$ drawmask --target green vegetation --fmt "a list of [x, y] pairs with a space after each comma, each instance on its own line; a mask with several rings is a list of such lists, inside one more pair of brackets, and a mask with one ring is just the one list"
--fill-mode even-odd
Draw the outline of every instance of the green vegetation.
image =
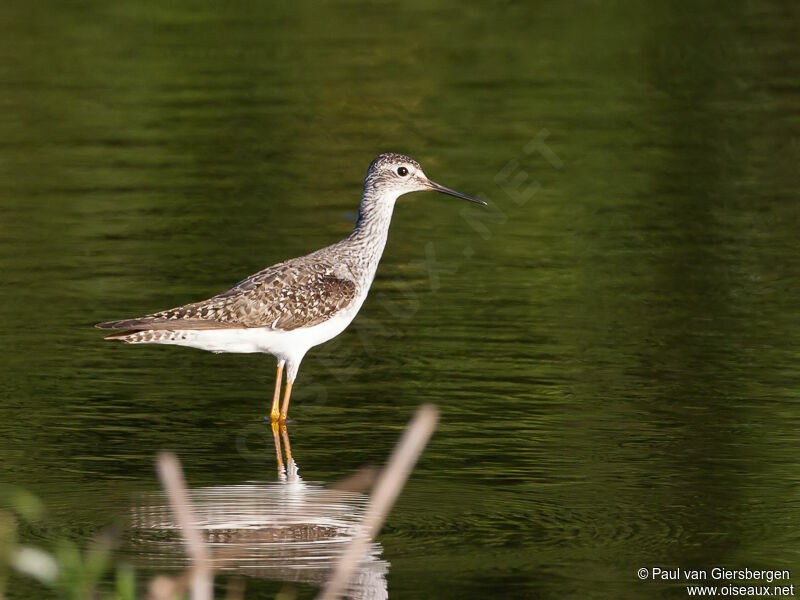
[[[0, 598], [5, 598], [11, 572], [15, 571], [20, 576], [30, 577], [64, 600], [136, 600], [136, 586], [133, 568], [124, 562], [114, 565], [113, 550], [110, 537], [105, 536], [97, 537], [84, 551], [69, 539], [58, 539], [48, 549], [23, 543], [17, 538], [20, 519], [29, 524], [36, 524], [46, 518], [45, 507], [37, 497], [20, 488], [8, 486], [0, 488], [0, 506], [7, 507], [0, 510]], [[112, 573], [113, 583], [107, 586], [108, 575]]]

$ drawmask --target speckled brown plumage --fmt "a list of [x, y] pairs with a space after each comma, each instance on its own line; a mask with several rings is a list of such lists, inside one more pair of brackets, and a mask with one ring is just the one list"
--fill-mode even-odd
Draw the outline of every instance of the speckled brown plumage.
[[[167, 330], [171, 331], [265, 327], [287, 331], [302, 327], [309, 327], [323, 322], [350, 303], [356, 295], [356, 282], [351, 278], [345, 277], [347, 270], [319, 260], [315, 254], [290, 260], [265, 269], [243, 280], [230, 289], [205, 301], [185, 305], [133, 319], [114, 321], [98, 324], [99, 328], [141, 331]], [[128, 331], [110, 336], [132, 342], [157, 341], [130, 336]]]

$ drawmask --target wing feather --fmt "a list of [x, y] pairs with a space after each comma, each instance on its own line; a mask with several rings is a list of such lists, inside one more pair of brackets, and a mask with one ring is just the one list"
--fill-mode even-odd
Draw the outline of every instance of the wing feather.
[[100, 323], [96, 327], [107, 329], [142, 330], [221, 329], [266, 327], [288, 331], [322, 323], [352, 302], [356, 295], [356, 283], [350, 279], [337, 276], [332, 265], [325, 263], [302, 261], [296, 259], [269, 268], [252, 275], [226, 291], [205, 301], [185, 305], [138, 318]]

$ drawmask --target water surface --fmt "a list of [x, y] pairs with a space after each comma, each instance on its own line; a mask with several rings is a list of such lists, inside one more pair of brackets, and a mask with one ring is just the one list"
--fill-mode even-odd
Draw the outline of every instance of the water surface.
[[[435, 181], [492, 201], [489, 210], [432, 194], [407, 195], [397, 205], [389, 243], [370, 297], [350, 330], [307, 355], [295, 387], [289, 429], [302, 480], [323, 490], [367, 463], [382, 464], [416, 406], [431, 401], [441, 408], [441, 424], [382, 532], [376, 554], [391, 598], [683, 598], [681, 586], [638, 580], [640, 566], [795, 568], [800, 564], [800, 463], [800, 369], [797, 10], [782, 2], [681, 3], [507, 3], [488, 10], [447, 2], [296, 4], [85, 2], [0, 6], [0, 320], [0, 478], [37, 492], [50, 508], [47, 524], [22, 531], [37, 544], [64, 537], [83, 542], [99, 528], [117, 522], [158, 489], [152, 461], [161, 448], [177, 452], [194, 490], [279, 489], [272, 438], [264, 422], [275, 365], [269, 357], [218, 355], [172, 347], [129, 347], [103, 342], [94, 322], [138, 315], [208, 297], [263, 267], [336, 241], [351, 229], [365, 169], [375, 154], [390, 149], [414, 156]], [[273, 566], [246, 577], [248, 598], [272, 598], [290, 580], [304, 599], [316, 593], [311, 580]], [[153, 549], [134, 545], [133, 558], [149, 574]], [[45, 592], [19, 580], [9, 597], [45, 596]]]

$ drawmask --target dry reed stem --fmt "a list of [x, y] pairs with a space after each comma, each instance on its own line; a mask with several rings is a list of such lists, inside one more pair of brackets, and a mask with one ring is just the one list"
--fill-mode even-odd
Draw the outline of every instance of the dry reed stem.
[[192, 508], [189, 502], [187, 490], [180, 463], [177, 457], [169, 452], [160, 452], [158, 455], [157, 468], [161, 484], [168, 496], [172, 512], [182, 537], [187, 554], [193, 562], [191, 573], [190, 593], [191, 600], [213, 600], [213, 571], [210, 564], [210, 557], [208, 549], [194, 517]]
[[319, 596], [317, 600], [336, 600], [344, 593], [368, 546], [378, 532], [436, 426], [438, 419], [438, 411], [435, 406], [427, 404], [420, 407], [397, 444], [386, 466], [379, 476], [358, 532], [348, 546], [340, 560], [333, 575]]

